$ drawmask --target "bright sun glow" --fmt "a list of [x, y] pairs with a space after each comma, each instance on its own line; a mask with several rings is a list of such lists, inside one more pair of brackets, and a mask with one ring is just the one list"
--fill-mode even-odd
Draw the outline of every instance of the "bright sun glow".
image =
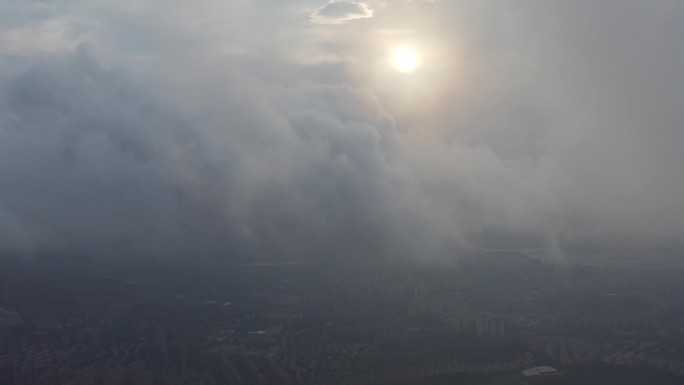
[[399, 71], [403, 73], [409, 73], [414, 71], [420, 66], [421, 62], [420, 57], [416, 50], [410, 47], [401, 47], [393, 52], [392, 57], [392, 65]]

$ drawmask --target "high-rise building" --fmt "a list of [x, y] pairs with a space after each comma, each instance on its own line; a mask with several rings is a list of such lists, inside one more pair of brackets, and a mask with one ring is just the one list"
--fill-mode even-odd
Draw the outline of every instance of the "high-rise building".
[[420, 316], [429, 314], [431, 310], [431, 303], [430, 299], [429, 290], [425, 284], [421, 282], [414, 288], [413, 295], [409, 302], [409, 315], [414, 316]]

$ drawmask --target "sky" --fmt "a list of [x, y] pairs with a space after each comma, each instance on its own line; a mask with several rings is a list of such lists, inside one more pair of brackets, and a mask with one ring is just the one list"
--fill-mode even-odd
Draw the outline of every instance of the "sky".
[[[53, 1], [7, 0], [0, 3], [0, 255], [79, 254], [97, 256], [185, 256], [259, 259], [361, 261], [406, 258], [431, 261], [457, 259], [465, 250], [543, 248], [554, 261], [569, 261], [576, 252], [684, 250], [684, 126], [684, 3], [677, 0], [636, 0], [515, 2], [500, 0], [407, 1], [403, 0], [205, 0], [194, 2], [175, 0], [75, 0]], [[398, 72], [391, 60], [397, 49], [410, 49], [421, 64], [411, 73]]]

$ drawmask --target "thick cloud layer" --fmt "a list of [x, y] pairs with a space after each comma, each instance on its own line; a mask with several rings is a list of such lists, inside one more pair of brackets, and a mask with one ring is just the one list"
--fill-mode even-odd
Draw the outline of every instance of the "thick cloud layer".
[[192, 90], [172, 98], [133, 83], [125, 74], [103, 70], [85, 49], [75, 54], [49, 60], [14, 79], [6, 87], [2, 136], [3, 225], [40, 249], [127, 250], [133, 252], [186, 253], [265, 252], [295, 255], [357, 253], [376, 251], [382, 235], [383, 200], [387, 187], [380, 178], [388, 174], [385, 152], [391, 152], [393, 124], [370, 93], [346, 86], [302, 85], [296, 88], [271, 88], [256, 79], [235, 72], [197, 90], [204, 99], [186, 104], [183, 99], [194, 94]]
[[[306, 17], [322, 5], [302, 2], [274, 5], [264, 1], [228, 5], [217, 0], [192, 11], [180, 2], [165, 3], [170, 11], [153, 18], [156, 2], [60, 6], [8, 2], [5, 9], [26, 22], [1, 18], [0, 70], [0, 251], [19, 254], [80, 253], [99, 255], [183, 255], [296, 259], [453, 258], [464, 248], [546, 247], [555, 253], [575, 248], [612, 249], [663, 246], [682, 248], [679, 236], [684, 229], [683, 109], [684, 91], [682, 25], [683, 6], [678, 1], [600, 3], [579, 1], [524, 5], [505, 2], [393, 2], [371, 5], [378, 10], [374, 18], [332, 27], [311, 25]], [[424, 67], [411, 77], [395, 74], [378, 63], [386, 47], [405, 40], [423, 50]]]

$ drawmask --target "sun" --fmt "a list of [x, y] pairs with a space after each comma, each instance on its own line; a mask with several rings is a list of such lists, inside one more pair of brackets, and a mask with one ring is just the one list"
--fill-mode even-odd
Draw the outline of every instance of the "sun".
[[421, 62], [420, 56], [414, 48], [410, 47], [401, 47], [393, 51], [392, 56], [392, 64], [395, 68], [397, 70], [403, 73], [410, 73], [416, 70], [420, 66]]

